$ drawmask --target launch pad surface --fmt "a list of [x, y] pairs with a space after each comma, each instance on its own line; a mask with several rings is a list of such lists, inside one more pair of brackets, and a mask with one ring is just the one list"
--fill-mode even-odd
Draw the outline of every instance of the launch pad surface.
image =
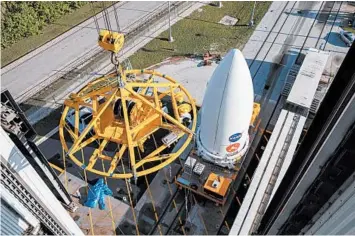
[[[79, 209], [74, 212], [70, 213], [71, 216], [78, 225], [81, 230], [87, 235], [91, 234], [102, 235], [112, 235], [116, 234], [116, 224], [118, 224], [122, 221], [125, 214], [129, 209], [129, 206], [124, 202], [112, 197], [105, 199], [106, 210], [101, 210], [97, 208], [91, 209], [83, 205], [87, 198], [87, 192], [90, 187], [88, 183], [69, 173], [63, 173], [59, 177], [63, 184], [67, 184], [67, 189], [69, 193], [72, 197]], [[91, 228], [91, 224], [93, 224], [93, 228]]]

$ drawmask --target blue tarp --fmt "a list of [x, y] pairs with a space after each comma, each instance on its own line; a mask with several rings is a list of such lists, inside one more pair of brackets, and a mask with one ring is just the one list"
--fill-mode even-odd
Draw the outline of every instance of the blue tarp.
[[99, 205], [99, 209], [104, 210], [106, 209], [104, 200], [106, 195], [112, 196], [113, 194], [106, 184], [104, 184], [104, 181], [101, 177], [96, 183], [95, 185], [91, 185], [88, 191], [88, 195], [87, 200], [84, 205], [91, 208], [96, 208], [97, 206], [98, 203]]

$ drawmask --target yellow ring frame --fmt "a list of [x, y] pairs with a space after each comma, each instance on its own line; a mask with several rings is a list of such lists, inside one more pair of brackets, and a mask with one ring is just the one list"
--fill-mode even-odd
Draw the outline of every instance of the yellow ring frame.
[[[139, 99], [146, 103], [147, 101], [143, 101], [144, 97], [136, 93], [129, 88], [136, 87], [142, 84], [133, 82], [127, 81], [126, 76], [128, 74], [141, 75], [146, 74], [163, 78], [171, 83], [157, 85], [157, 83], [146, 83], [146, 87], [154, 87], [154, 97], [156, 102], [157, 100], [156, 87], [165, 87], [169, 86], [171, 88], [179, 88], [185, 94], [189, 101], [186, 101], [191, 105], [193, 115], [192, 126], [190, 130], [180, 123], [173, 123], [186, 134], [178, 135], [179, 139], [185, 135], [188, 135], [187, 139], [177, 152], [168, 154], [169, 158], [160, 158], [156, 156], [168, 146], [164, 145], [164, 144], [137, 163], [135, 163], [135, 158], [133, 146], [127, 135], [128, 144], [125, 148], [121, 146], [120, 150], [124, 149], [119, 160], [115, 159], [116, 163], [115, 169], [127, 148], [129, 151], [133, 173], [114, 174], [109, 172], [100, 171], [89, 166], [85, 166], [85, 164], [77, 159], [74, 155], [74, 153], [82, 148], [78, 147], [83, 139], [94, 125], [96, 121], [94, 117], [81, 134], [78, 134], [79, 118], [79, 104], [71, 101], [76, 98], [90, 85], [91, 86], [111, 76], [117, 76], [117, 73], [113, 73], [93, 80], [76, 94], [72, 94], [70, 99], [68, 99], [63, 103], [66, 105], [63, 111], [59, 126], [59, 134], [62, 145], [67, 154], [75, 164], [91, 172], [102, 176], [120, 179], [125, 178], [139, 177], [150, 174], [159, 170], [170, 164], [187, 148], [193, 137], [196, 128], [197, 116], [195, 101], [189, 93], [183, 86], [179, 84], [171, 77], [152, 70], [126, 70], [121, 73], [122, 82], [130, 85], [128, 89], [125, 87], [120, 89], [117, 85], [117, 82], [109, 83], [102, 87], [101, 86], [102, 92], [116, 89], [104, 106], [98, 113], [96, 116], [99, 117], [99, 113], [104, 111], [115, 98], [117, 98], [117, 92], [120, 90], [122, 94], [126, 90], [138, 99]], [[73, 134], [77, 138], [70, 149], [68, 147], [64, 135], [64, 131], [66, 123], [65, 119], [70, 108], [75, 108], [75, 130]], [[147, 162], [156, 161], [160, 160], [164, 160], [159, 164], [148, 169], [144, 169], [140, 171], [135, 170]], [[177, 112], [176, 102], [172, 92], [172, 99], [174, 113]], [[165, 117], [164, 113], [161, 108], [154, 107], [155, 110]], [[123, 108], [127, 118], [127, 112], [125, 102], [122, 100]], [[148, 157], [158, 149], [159, 151], [155, 156]], [[120, 151], [118, 151], [114, 156], [119, 155]], [[101, 144], [94, 152], [101, 148]], [[86, 96], [80, 96], [82, 100]], [[129, 134], [129, 127], [126, 134]], [[96, 135], [92, 138], [98, 138]], [[150, 160], [147, 161], [147, 156]], [[133, 151], [133, 158], [131, 155]], [[111, 166], [113, 165], [113, 160]]]

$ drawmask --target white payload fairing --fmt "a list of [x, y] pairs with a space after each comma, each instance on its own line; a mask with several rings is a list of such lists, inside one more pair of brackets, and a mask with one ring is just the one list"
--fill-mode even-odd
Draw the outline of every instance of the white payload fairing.
[[236, 163], [242, 160], [249, 146], [249, 128], [252, 116], [254, 95], [252, 80], [248, 66], [244, 57], [239, 49], [231, 49], [227, 54], [215, 70], [207, 85], [201, 109], [200, 117], [201, 121], [198, 129], [197, 142], [197, 150], [199, 155], [206, 160], [214, 163], [223, 167], [234, 168]]

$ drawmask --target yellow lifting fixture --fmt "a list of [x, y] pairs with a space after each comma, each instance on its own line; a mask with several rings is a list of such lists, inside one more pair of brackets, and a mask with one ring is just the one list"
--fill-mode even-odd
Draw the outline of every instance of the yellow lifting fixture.
[[[65, 107], [62, 114], [59, 127], [60, 141], [67, 155], [75, 164], [84, 169], [99, 175], [114, 178], [137, 178], [157, 171], [173, 162], [188, 146], [193, 137], [196, 126], [197, 114], [194, 100], [186, 89], [170, 77], [152, 70], [125, 70], [115, 72], [93, 80], [77, 93], [71, 95], [64, 103]], [[153, 141], [164, 130], [164, 135], [159, 138], [159, 145], [152, 150], [152, 145], [146, 147], [148, 140]], [[172, 151], [168, 148], [185, 136], [187, 137], [179, 149]], [[95, 163], [100, 159], [109, 164], [108, 170], [103, 170]], [[84, 163], [76, 156], [85, 148], [86, 161]], [[129, 165], [124, 173], [119, 167], [121, 162]], [[93, 117], [84, 124], [83, 119], [89, 112]], [[137, 152], [143, 152], [141, 158], [137, 158]], [[112, 152], [112, 145], [118, 147], [116, 151]], [[172, 111], [168, 112], [166, 107], [171, 107]], [[158, 79], [159, 83], [153, 81], [154, 77]], [[187, 124], [186, 118], [191, 118]], [[119, 76], [122, 83], [118, 83]], [[135, 75], [133, 78], [127, 75]]]

